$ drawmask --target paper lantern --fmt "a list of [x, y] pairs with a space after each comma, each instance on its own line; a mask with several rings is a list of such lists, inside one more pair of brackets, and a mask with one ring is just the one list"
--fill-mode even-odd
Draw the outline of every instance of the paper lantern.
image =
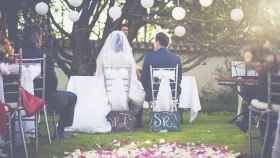
[[199, 1], [201, 5], [201, 6], [205, 7], [209, 7], [211, 4], [212, 6], [213, 0], [199, 0]]
[[172, 11], [172, 17], [176, 20], [180, 20], [184, 19], [184, 18], [186, 14], [186, 10], [185, 12], [184, 8], [180, 7], [175, 7]]
[[82, 4], [83, 0], [68, 0], [69, 4], [74, 7], [78, 7]]
[[49, 9], [47, 4], [44, 2], [40, 2], [36, 4], [35, 7], [35, 11], [40, 15], [46, 15], [48, 11], [48, 9]]
[[69, 19], [73, 22], [75, 22], [79, 20], [80, 16], [79, 12], [75, 11], [70, 11], [69, 14]]
[[244, 14], [242, 10], [243, 9], [237, 8], [235, 10], [234, 8], [231, 12], [230, 16], [232, 20], [236, 21], [240, 21], [244, 18]]
[[109, 15], [114, 21], [121, 17], [122, 13], [122, 12], [121, 8], [117, 6], [114, 6], [110, 8], [109, 11]]
[[247, 62], [251, 62], [253, 58], [253, 55], [251, 51], [248, 51], [244, 52], [244, 61]]
[[141, 5], [145, 8], [147, 9], [152, 7], [154, 4], [154, 0], [141, 0]]
[[174, 29], [176, 30], [174, 31], [176, 36], [181, 37], [185, 35], [186, 31], [184, 27], [182, 26], [178, 26]]

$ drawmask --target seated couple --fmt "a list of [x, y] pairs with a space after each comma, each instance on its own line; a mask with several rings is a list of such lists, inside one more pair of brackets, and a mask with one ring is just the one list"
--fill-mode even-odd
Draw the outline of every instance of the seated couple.
[[[120, 80], [117, 82], [111, 81], [111, 88], [118, 86], [117, 92], [108, 92], [108, 83], [106, 80], [111, 77], [117, 80], [128, 74], [123, 71], [114, 71], [113, 69], [117, 67], [124, 67], [128, 68], [130, 81], [129, 85], [135, 84], [138, 80], [136, 72], [136, 64], [131, 47], [125, 34], [120, 31], [113, 31], [108, 37], [97, 59], [96, 82], [99, 82], [98, 87], [91, 87], [99, 90], [97, 95], [96, 93], [91, 106], [82, 106], [76, 108], [81, 116], [75, 116], [73, 126], [74, 130], [85, 132], [109, 132], [112, 130], [112, 126], [106, 118], [111, 111], [133, 111], [136, 118], [136, 126], [139, 127], [143, 126], [143, 118], [142, 120], [143, 107], [129, 106], [128, 95], [123, 93], [124, 89], [120, 84], [124, 84]], [[152, 101], [151, 77], [150, 74], [150, 66], [161, 68], [170, 67], [176, 67], [178, 64], [178, 94], [180, 94], [180, 85], [182, 77], [182, 71], [180, 58], [168, 50], [167, 47], [169, 43], [169, 38], [163, 33], [157, 33], [154, 44], [154, 52], [146, 53], [140, 80], [146, 93], [146, 98], [144, 99], [148, 102]], [[107, 71], [108, 66], [113, 71]], [[127, 86], [131, 88], [127, 91], [132, 91], [131, 86]], [[137, 109], [135, 112], [134, 108]]]

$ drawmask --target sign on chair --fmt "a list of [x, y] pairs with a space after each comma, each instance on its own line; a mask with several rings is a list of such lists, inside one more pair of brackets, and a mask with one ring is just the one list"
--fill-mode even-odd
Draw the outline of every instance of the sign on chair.
[[135, 116], [130, 113], [131, 112], [125, 111], [112, 111], [108, 114], [107, 118], [108, 120], [111, 124], [112, 128], [112, 132], [129, 131], [133, 131], [135, 126], [136, 120]]
[[179, 112], [151, 112], [150, 115], [150, 130], [154, 132], [171, 131], [180, 131], [180, 116]]

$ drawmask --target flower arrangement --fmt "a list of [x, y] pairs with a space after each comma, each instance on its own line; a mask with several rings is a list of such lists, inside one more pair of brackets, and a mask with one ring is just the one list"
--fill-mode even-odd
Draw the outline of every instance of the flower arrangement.
[[122, 142], [117, 140], [113, 140], [115, 141], [111, 142], [119, 148], [111, 150], [92, 150], [87, 152], [83, 152], [79, 149], [65, 156], [65, 158], [104, 158], [236, 158], [240, 156], [240, 153], [234, 153], [225, 147], [221, 147], [216, 145], [207, 145], [199, 144], [201, 145], [189, 144], [173, 143], [167, 142], [162, 139], [159, 143], [152, 145], [150, 141], [145, 141], [144, 144], [148, 145], [149, 144], [152, 146], [148, 148], [142, 147], [144, 143], [139, 143], [132, 142], [129, 144], [122, 146]]
[[9, 39], [5, 38], [4, 38], [0, 45], [0, 62], [9, 63], [14, 63], [15, 59], [15, 49], [13, 48], [11, 43]]

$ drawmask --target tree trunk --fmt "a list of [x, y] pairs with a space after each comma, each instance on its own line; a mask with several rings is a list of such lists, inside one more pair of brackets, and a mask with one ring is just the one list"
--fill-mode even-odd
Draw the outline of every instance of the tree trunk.
[[73, 75], [82, 75], [80, 76], [92, 75], [95, 70], [95, 63], [92, 62], [92, 56], [90, 43], [89, 36], [88, 25], [78, 24], [77, 23], [74, 27], [72, 35], [73, 37], [72, 36], [73, 51], [74, 53], [72, 65], [71, 67]]

